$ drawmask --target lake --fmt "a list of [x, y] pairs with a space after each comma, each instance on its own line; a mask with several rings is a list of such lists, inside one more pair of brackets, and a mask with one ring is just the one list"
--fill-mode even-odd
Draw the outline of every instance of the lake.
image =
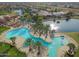
[[[71, 19], [68, 21], [64, 20], [56, 20], [56, 22], [50, 21], [45, 21], [44, 24], [49, 24], [47, 25], [54, 24], [57, 28], [58, 26], [57, 32], [79, 32], [79, 19]], [[59, 23], [57, 23], [57, 21], [61, 22]]]

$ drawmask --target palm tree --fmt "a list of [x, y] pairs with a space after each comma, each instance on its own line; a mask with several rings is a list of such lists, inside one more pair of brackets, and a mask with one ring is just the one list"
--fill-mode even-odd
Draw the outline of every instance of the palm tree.
[[31, 18], [31, 15], [29, 13], [25, 13], [24, 16], [24, 17], [28, 19], [28, 22]]
[[[33, 18], [35, 25], [34, 23], [33, 28], [35, 33], [38, 32], [41, 34], [41, 33], [43, 26], [42, 22], [43, 18], [44, 17], [38, 15], [38, 14], [35, 16], [33, 16]], [[39, 34], [39, 36], [40, 36], [40, 35]]]
[[25, 13], [29, 13], [30, 11], [29, 7], [28, 9], [27, 7], [25, 10]]
[[33, 21], [37, 24], [39, 24], [43, 22], [41, 21], [45, 18], [43, 16], [39, 16], [37, 13], [35, 16], [32, 16]]
[[56, 8], [55, 7], [54, 12], [58, 12], [58, 9]]
[[23, 16], [22, 16], [19, 18], [22, 24], [24, 25], [25, 24], [26, 18]]
[[36, 33], [38, 29], [37, 30], [37, 25], [35, 24], [33, 25], [32, 26], [34, 33], [35, 35]]
[[32, 39], [30, 38], [26, 40], [25, 39], [24, 46], [29, 46], [29, 51], [33, 50], [32, 49], [32, 47], [34, 43]]
[[37, 45], [38, 49], [37, 55], [39, 56], [41, 54], [41, 50], [40, 49], [42, 45], [40, 42], [36, 42], [35, 45], [36, 47]]
[[16, 37], [11, 37], [10, 40], [12, 41], [12, 45], [15, 46], [15, 43]]
[[45, 38], [47, 38], [49, 29], [49, 25], [48, 25], [44, 26], [44, 28]]
[[76, 48], [74, 44], [73, 43], [69, 43], [68, 46], [69, 46], [69, 50], [67, 51], [67, 55], [70, 56], [74, 56], [75, 52], [75, 48]]

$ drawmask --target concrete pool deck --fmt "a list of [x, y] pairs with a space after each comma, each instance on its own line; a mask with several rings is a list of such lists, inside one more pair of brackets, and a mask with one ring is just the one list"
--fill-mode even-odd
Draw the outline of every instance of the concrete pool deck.
[[67, 38], [67, 39], [69, 42], [70, 43], [76, 44], [75, 45], [77, 48], [79, 45], [73, 38], [69, 36], [64, 33], [58, 33], [61, 37], [62, 35]]
[[[69, 43], [73, 43], [77, 48], [79, 45], [73, 38], [63, 33], [56, 33], [56, 36], [62, 36], [62, 35], [66, 37]], [[67, 50], [68, 52], [69, 47], [65, 45], [66, 46], [62, 46], [60, 49], [59, 47], [57, 55], [59, 57], [64, 57], [64, 55], [66, 52]]]

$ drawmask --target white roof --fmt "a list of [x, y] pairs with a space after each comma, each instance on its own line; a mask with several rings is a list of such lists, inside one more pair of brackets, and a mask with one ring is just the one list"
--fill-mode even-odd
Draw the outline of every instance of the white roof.
[[47, 16], [48, 15], [52, 15], [52, 13], [49, 13], [51, 12], [41, 10], [38, 14], [41, 15]]
[[53, 12], [53, 15], [64, 15], [66, 13], [62, 12]]
[[4, 16], [0, 16], [0, 19], [4, 19]]

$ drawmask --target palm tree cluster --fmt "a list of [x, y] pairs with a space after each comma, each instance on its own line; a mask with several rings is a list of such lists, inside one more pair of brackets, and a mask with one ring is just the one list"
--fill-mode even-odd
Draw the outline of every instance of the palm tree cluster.
[[34, 16], [33, 20], [36, 22], [32, 25], [33, 31], [34, 29], [34, 34], [39, 33], [39, 37], [43, 34], [44, 35], [45, 33], [45, 38], [47, 38], [47, 36], [49, 29], [49, 25], [45, 25], [42, 23], [43, 17], [38, 15]]
[[26, 20], [27, 19], [23, 16], [19, 16], [21, 17], [19, 18], [22, 24], [24, 25]]
[[[33, 23], [31, 27], [33, 27], [29, 30], [33, 30], [34, 34], [38, 33], [39, 34], [39, 38], [43, 33], [43, 36], [44, 34], [46, 39], [47, 37], [48, 34], [47, 34], [49, 30], [49, 25], [44, 25], [42, 22], [44, 18], [43, 16], [39, 16], [38, 14], [33, 16], [32, 17], [29, 13], [25, 13], [24, 15], [20, 17], [20, 19], [21, 23], [26, 24], [26, 22], [29, 24], [31, 24], [32, 20], [33, 22]], [[30, 22], [31, 23], [29, 23], [29, 22]]]
[[10, 39], [12, 42], [12, 46], [15, 46], [15, 43], [16, 37], [11, 37]]
[[[24, 43], [26, 47], [27, 44], [29, 47], [29, 52], [32, 52], [33, 54], [33, 50], [34, 48], [37, 52], [37, 56], [38, 56], [42, 53], [41, 52], [40, 48], [43, 47], [40, 41], [39, 43], [38, 41], [36, 42], [31, 39], [27, 39]], [[34, 53], [36, 53], [35, 51]]]
[[19, 19], [23, 25], [27, 24], [28, 23], [29, 25], [29, 22], [32, 22], [32, 17], [29, 12], [28, 12], [24, 13], [24, 14], [22, 17], [21, 15]]

